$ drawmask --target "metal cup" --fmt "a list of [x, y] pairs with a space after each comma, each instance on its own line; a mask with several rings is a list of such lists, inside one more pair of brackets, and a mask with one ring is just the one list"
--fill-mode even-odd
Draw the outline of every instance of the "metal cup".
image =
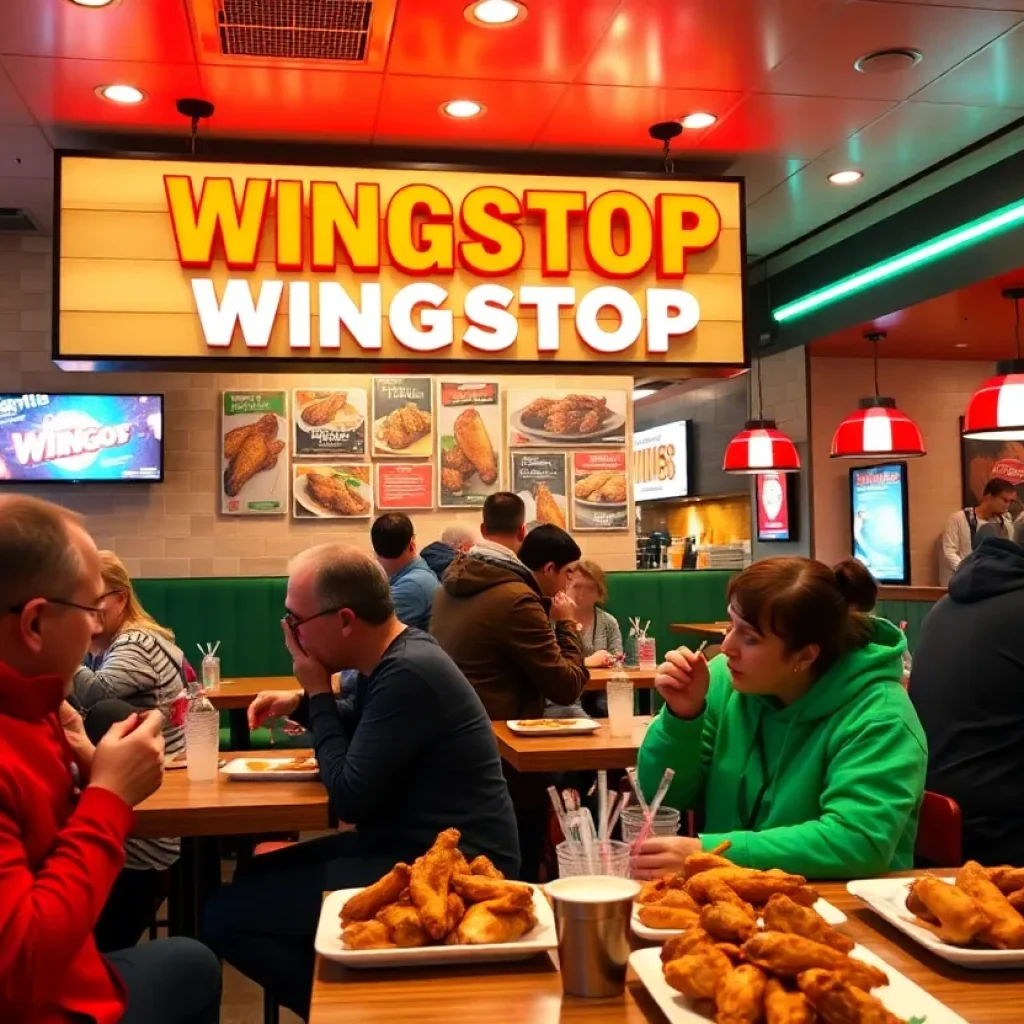
[[630, 921], [633, 901], [640, 891], [640, 884], [632, 880], [607, 876], [579, 876], [555, 880], [545, 887], [554, 904], [560, 965], [564, 991], [568, 994], [588, 998], [605, 998], [623, 993], [630, 946]]

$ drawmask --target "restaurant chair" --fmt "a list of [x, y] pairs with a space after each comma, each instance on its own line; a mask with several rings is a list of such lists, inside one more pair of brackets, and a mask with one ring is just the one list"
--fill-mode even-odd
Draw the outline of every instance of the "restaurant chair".
[[950, 798], [934, 792], [926, 791], [921, 807], [915, 851], [915, 860], [920, 866], [943, 867], [956, 867], [962, 865], [962, 816], [958, 803]]

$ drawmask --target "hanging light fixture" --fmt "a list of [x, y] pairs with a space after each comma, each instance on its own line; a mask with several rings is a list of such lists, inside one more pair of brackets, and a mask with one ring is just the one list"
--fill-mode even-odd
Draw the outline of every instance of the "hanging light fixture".
[[921, 432], [914, 421], [899, 410], [892, 398], [880, 396], [878, 380], [878, 345], [886, 336], [884, 332], [867, 332], [864, 337], [872, 344], [874, 373], [874, 396], [859, 400], [857, 410], [842, 420], [836, 430], [832, 441], [830, 458], [864, 459], [881, 455], [908, 458], [923, 457], [926, 452]]
[[778, 429], [775, 421], [763, 418], [762, 372], [761, 361], [757, 359], [757, 378], [758, 418], [747, 421], [743, 429], [729, 441], [723, 459], [723, 471], [730, 474], [754, 474], [773, 471], [783, 473], [797, 472], [800, 468], [799, 456], [794, 443], [788, 435]]
[[974, 393], [968, 403], [963, 426], [963, 437], [969, 439], [1024, 440], [1024, 361], [1021, 357], [1021, 335], [1020, 302], [1024, 297], [1024, 287], [1003, 289], [1002, 296], [1014, 302], [1015, 324], [1016, 358], [996, 363], [996, 376], [989, 378]]

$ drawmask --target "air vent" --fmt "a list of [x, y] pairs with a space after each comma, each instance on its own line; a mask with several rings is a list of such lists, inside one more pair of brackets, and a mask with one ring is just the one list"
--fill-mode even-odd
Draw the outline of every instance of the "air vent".
[[37, 232], [39, 228], [32, 216], [26, 211], [21, 209], [8, 207], [0, 207], [0, 233], [20, 233]]
[[362, 62], [366, 54], [373, 4], [372, 0], [216, 0], [217, 21], [222, 54], [229, 56], [284, 59], [302, 61]]

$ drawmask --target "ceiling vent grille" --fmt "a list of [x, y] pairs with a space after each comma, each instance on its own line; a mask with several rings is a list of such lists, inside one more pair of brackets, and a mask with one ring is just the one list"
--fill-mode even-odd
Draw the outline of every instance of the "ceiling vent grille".
[[372, 0], [216, 0], [217, 21], [222, 54], [230, 56], [285, 59], [304, 61], [362, 62], [366, 55], [373, 4]]
[[0, 233], [22, 233], [37, 232], [39, 228], [32, 216], [26, 211], [22, 209], [6, 207], [0, 207]]

